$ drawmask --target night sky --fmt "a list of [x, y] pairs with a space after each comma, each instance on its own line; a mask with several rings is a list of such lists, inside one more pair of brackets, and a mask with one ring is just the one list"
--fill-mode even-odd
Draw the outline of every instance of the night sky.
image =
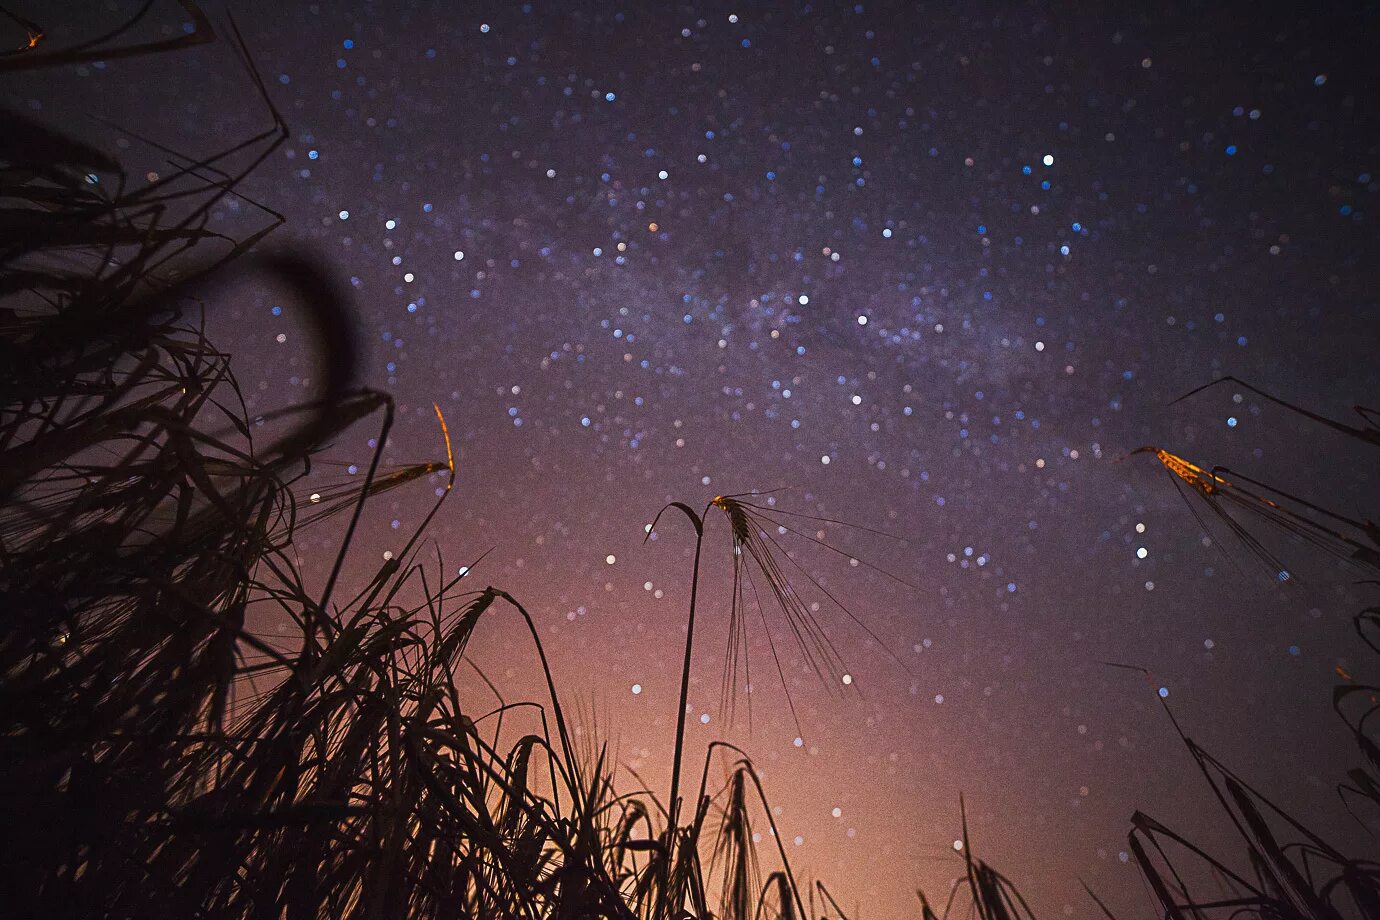
[[[732, 555], [727, 522], [710, 515], [685, 767], [695, 783], [708, 741], [732, 739], [756, 759], [794, 865], [870, 918], [918, 913], [917, 885], [942, 901], [962, 865], [954, 849], [963, 795], [975, 851], [996, 864], [1045, 916], [1094, 916], [1081, 879], [1115, 907], [1141, 913], [1148, 904], [1124, 837], [1137, 808], [1235, 857], [1161, 702], [1197, 741], [1340, 845], [1367, 839], [1339, 805], [1334, 785], [1360, 757], [1329, 709], [1335, 667], [1367, 668], [1349, 619], [1364, 601], [1356, 572], [1280, 542], [1291, 576], [1283, 582], [1219, 532], [1205, 534], [1155, 460], [1128, 452], [1158, 444], [1206, 465], [1222, 462], [1362, 517], [1375, 511], [1375, 458], [1231, 384], [1169, 406], [1189, 389], [1228, 373], [1341, 419], [1377, 393], [1380, 167], [1380, 7], [1295, 19], [1252, 4], [1162, 7], [1151, 18], [1090, 4], [493, 4], [236, 3], [233, 12], [292, 137], [241, 189], [288, 218], [266, 245], [308, 245], [353, 296], [368, 384], [393, 392], [399, 409], [386, 464], [444, 457], [433, 401], [444, 411], [459, 454], [459, 480], [421, 554], [450, 573], [493, 549], [469, 577], [509, 589], [533, 611], [569, 707], [618, 756], [620, 787], [666, 789], [694, 538], [684, 520], [665, 518], [644, 546], [644, 529], [664, 502], [767, 489], [775, 507], [894, 534], [798, 520], [842, 556], [788, 533], [778, 538], [882, 643], [798, 578], [847, 666], [848, 682], [811, 672], [778, 612], [750, 619], [751, 693], [739, 673], [733, 721], [720, 700]], [[49, 118], [119, 154], [133, 183], [168, 169], [167, 156], [132, 133], [199, 157], [270, 124], [219, 18], [218, 42], [161, 56], [10, 78], [0, 102]], [[257, 413], [311, 397], [312, 355], [289, 298], [251, 279], [222, 289], [207, 319]], [[441, 479], [381, 495], [366, 516], [348, 575], [358, 585], [421, 523]], [[509, 700], [541, 696], [533, 655], [519, 623], [495, 616], [472, 655]], [[331, 448], [302, 490], [363, 474], [378, 428], [370, 421]], [[333, 522], [298, 543], [308, 575], [323, 574], [341, 537]], [[63, 21], [30, 3], [55, 45], [96, 33], [104, 19]], [[185, 16], [174, 4], [155, 5], [139, 34], [178, 34]], [[217, 210], [216, 228], [244, 233], [261, 215], [236, 201]]]

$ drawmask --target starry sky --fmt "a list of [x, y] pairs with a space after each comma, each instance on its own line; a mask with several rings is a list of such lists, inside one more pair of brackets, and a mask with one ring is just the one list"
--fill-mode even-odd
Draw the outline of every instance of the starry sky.
[[[369, 383], [396, 395], [399, 420], [382, 455], [391, 464], [444, 456], [432, 402], [445, 412], [459, 455], [460, 482], [432, 528], [427, 553], [450, 573], [493, 549], [470, 577], [510, 589], [531, 608], [582, 735], [608, 741], [624, 784], [664, 789], [669, 773], [693, 539], [684, 521], [666, 519], [642, 542], [662, 503], [760, 489], [782, 510], [863, 526], [804, 522], [840, 555], [789, 533], [777, 536], [866, 629], [803, 584], [847, 668], [848, 682], [814, 675], [773, 611], [750, 622], [751, 693], [739, 676], [732, 720], [720, 697], [732, 557], [726, 521], [709, 518], [686, 763], [695, 778], [708, 741], [732, 739], [756, 759], [795, 867], [871, 918], [911, 915], [919, 885], [942, 899], [957, 872], [962, 794], [975, 849], [1015, 881], [1042, 915], [1094, 916], [1083, 880], [1119, 910], [1148, 905], [1124, 838], [1135, 808], [1232, 853], [1160, 703], [1216, 755], [1345, 846], [1361, 838], [1337, 804], [1334, 785], [1358, 757], [1329, 711], [1335, 666], [1363, 666], [1348, 618], [1362, 603], [1354, 572], [1282, 543], [1295, 575], [1283, 584], [1219, 533], [1204, 533], [1156, 462], [1128, 452], [1147, 443], [1234, 467], [1362, 516], [1375, 507], [1375, 457], [1230, 384], [1170, 406], [1184, 391], [1228, 373], [1339, 418], [1377, 392], [1380, 152], [1379, 7], [1363, 3], [1300, 17], [1251, 4], [1163, 5], [1146, 17], [1121, 4], [246, 3], [233, 12], [292, 136], [242, 189], [288, 218], [271, 243], [310, 246], [351, 294]], [[168, 168], [167, 156], [134, 134], [200, 157], [269, 122], [228, 40], [154, 58], [107, 62], [9, 80], [2, 103], [54, 119], [118, 152], [135, 183]], [[311, 397], [312, 354], [290, 299], [253, 279], [230, 286], [207, 319], [215, 341], [230, 352], [253, 413]], [[441, 480], [382, 495], [367, 514], [347, 577], [362, 580], [419, 525]], [[494, 620], [473, 655], [509, 700], [540, 695], [530, 644], [515, 622]], [[349, 431], [305, 485], [360, 476], [377, 442], [374, 424]], [[298, 543], [307, 573], [324, 571], [341, 535], [326, 525]], [[102, 17], [59, 23], [32, 9], [55, 43], [95, 33]], [[147, 38], [177, 35], [185, 16], [166, 3], [139, 26]], [[259, 215], [235, 200], [216, 210], [213, 225], [238, 233]]]

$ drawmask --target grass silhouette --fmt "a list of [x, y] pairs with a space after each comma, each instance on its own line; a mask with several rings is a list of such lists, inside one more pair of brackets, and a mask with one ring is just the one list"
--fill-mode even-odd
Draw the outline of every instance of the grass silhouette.
[[[1234, 870], [1164, 824], [1138, 811], [1133, 817], [1129, 849], [1166, 918], [1249, 916], [1340, 920], [1344, 917], [1380, 918], [1380, 860], [1346, 855], [1285, 811], [1190, 738], [1170, 712], [1171, 721], [1217, 801], [1223, 826], [1233, 828], [1243, 845], [1245, 874]], [[1372, 521], [1360, 521], [1224, 466], [1205, 468], [1161, 448], [1143, 447], [1132, 453], [1152, 453], [1167, 472], [1203, 531], [1210, 532], [1207, 520], [1222, 522], [1237, 544], [1266, 567], [1271, 578], [1285, 583], [1295, 577], [1263, 534], [1269, 531], [1332, 556], [1369, 575], [1380, 575], [1380, 532]], [[1375, 728], [1380, 706], [1377, 688], [1357, 683], [1347, 671], [1337, 668], [1344, 683], [1334, 688], [1333, 707], [1346, 723], [1365, 761], [1338, 785], [1338, 795], [1373, 838], [1380, 809], [1380, 736]], [[1178, 402], [1221, 382], [1230, 382], [1307, 419], [1369, 446], [1379, 446], [1371, 410], [1356, 407], [1364, 425], [1352, 426], [1324, 417], [1237, 379], [1226, 377], [1185, 394]], [[1353, 617], [1357, 635], [1372, 653], [1380, 653], [1376, 637], [1380, 609], [1371, 605]], [[1198, 509], [1205, 506], [1212, 517], [1206, 519]]]
[[[244, 68], [269, 117], [265, 131], [205, 159], [164, 151], [177, 168], [135, 191], [114, 159], [18, 114], [4, 142], [0, 264], [0, 609], [0, 821], [6, 868], [1, 895], [16, 915], [244, 917], [806, 917], [826, 891], [797, 884], [747, 753], [719, 743], [709, 749], [693, 802], [666, 807], [650, 792], [615, 792], [606, 750], [578, 751], [532, 616], [519, 600], [498, 587], [467, 591], [470, 582], [420, 558], [430, 514], [351, 598], [341, 595], [341, 575], [364, 504], [379, 493], [439, 474], [447, 480], [431, 515], [450, 497], [456, 469], [446, 421], [437, 409], [445, 458], [385, 469], [378, 448], [364, 476], [298, 494], [301, 478], [347, 427], [374, 419], [382, 446], [394, 419], [391, 398], [356, 385], [357, 351], [345, 299], [324, 268], [302, 254], [250, 252], [282, 218], [263, 206], [264, 227], [241, 240], [208, 231], [208, 216], [287, 135], [256, 73]], [[246, 410], [228, 356], [212, 346], [198, 318], [231, 273], [283, 289], [308, 316], [322, 385], [314, 399], [261, 417]], [[492, 616], [520, 616], [546, 679], [547, 699], [475, 712], [468, 702], [488, 681], [467, 671], [466, 646]], [[343, 539], [322, 590], [310, 592], [295, 564], [294, 544], [308, 528], [343, 518]], [[33, 56], [10, 59], [10, 67], [71, 62], [80, 50], [45, 52], [38, 41]], [[751, 828], [764, 821], [779, 842], [772, 858], [758, 852]], [[710, 788], [710, 764], [727, 758], [728, 785]], [[270, 637], [252, 626], [269, 611], [286, 624]], [[536, 713], [536, 732], [510, 730], [521, 711]]]
[[[700, 512], [676, 502], [697, 535], [670, 796], [618, 789], [605, 747], [577, 748], [532, 615], [516, 597], [422, 558], [422, 536], [456, 480], [453, 444], [439, 407], [436, 458], [385, 468], [381, 451], [394, 417], [390, 397], [358, 386], [353, 317], [325, 267], [301, 253], [257, 249], [282, 216], [241, 196], [241, 181], [282, 143], [287, 133], [231, 21], [227, 32], [267, 116], [265, 130], [200, 160], [165, 151], [176, 167], [160, 180], [132, 190], [116, 159], [22, 115], [8, 113], [0, 144], [0, 862], [0, 901], [13, 916], [259, 918], [715, 918], [749, 920], [844, 916], [829, 888], [796, 877], [749, 754], [721, 741], [708, 746], [693, 793], [682, 791], [685, 712], [707, 514], [722, 512], [729, 525], [734, 596], [723, 683], [728, 701], [743, 669], [749, 606], [775, 608], [804, 657], [828, 683], [842, 682], [843, 664], [800, 590], [808, 584], [848, 617], [857, 618], [777, 544], [773, 529], [817, 543], [794, 514], [741, 495], [716, 497]], [[1183, 734], [1227, 821], [1241, 833], [1250, 873], [1237, 873], [1161, 823], [1139, 813], [1131, 819], [1130, 847], [1163, 917], [1380, 918], [1380, 875], [1374, 862], [1345, 856], [1281, 811]], [[227, 356], [208, 341], [198, 312], [214, 308], [230, 273], [283, 289], [311, 323], [321, 386], [314, 398], [263, 417], [249, 414]], [[374, 496], [435, 476], [447, 485], [404, 547], [345, 599], [340, 579], [364, 505]], [[1175, 476], [1202, 499], [1314, 538], [1339, 537], [1366, 566], [1367, 527], [1231, 485], [1250, 480], [1176, 461]], [[545, 699], [475, 707], [472, 700], [492, 684], [465, 659], [469, 644], [495, 616], [522, 619], [545, 678]], [[964, 820], [961, 874], [938, 910], [920, 894], [921, 917], [1030, 918], [1031, 911], [1010, 880], [975, 855]], [[93, 45], [47, 50], [41, 26], [21, 21], [29, 41], [0, 58], [5, 71], [176, 49], [215, 35], [194, 3], [181, 3], [196, 23], [194, 34], [154, 45], [117, 42], [150, 8]], [[1346, 675], [1333, 700], [1366, 757], [1340, 790], [1352, 808], [1380, 806], [1376, 689]], [[369, 420], [380, 429], [366, 474], [301, 494], [302, 478], [346, 429]], [[343, 518], [343, 538], [323, 588], [311, 592], [295, 563], [294, 544], [308, 528]], [[232, 195], [258, 209], [263, 226], [236, 240], [208, 230], [211, 208]], [[1380, 613], [1372, 607], [1355, 618], [1359, 637], [1375, 650]], [[271, 636], [252, 625], [267, 610], [287, 625]], [[754, 844], [754, 828], [767, 830], [775, 848]], [[710, 784], [714, 765], [727, 767], [723, 785]], [[1210, 880], [1205, 895], [1185, 867]]]

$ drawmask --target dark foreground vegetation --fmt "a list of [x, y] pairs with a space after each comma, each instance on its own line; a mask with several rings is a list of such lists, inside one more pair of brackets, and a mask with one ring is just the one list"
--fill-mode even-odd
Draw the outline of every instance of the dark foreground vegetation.
[[[377, 424], [383, 445], [393, 416], [388, 395], [357, 386], [352, 316], [325, 267], [299, 254], [268, 249], [262, 237], [282, 220], [265, 204], [240, 199], [263, 215], [262, 229], [235, 241], [208, 230], [208, 216], [287, 135], [231, 24], [218, 30], [244, 61], [244, 82], [265, 113], [266, 130], [203, 160], [166, 152], [178, 168], [136, 189], [109, 155], [17, 113], [0, 113], [0, 516], [0, 905], [13, 917], [222, 918], [841, 918], [830, 890], [793, 874], [748, 754], [714, 744], [694, 775], [674, 778], [670, 796], [613, 788], [614, 767], [600, 748], [576, 745], [531, 617], [520, 601], [495, 586], [476, 591], [416, 553], [426, 527], [348, 596], [340, 577], [359, 515], [370, 496], [420, 480], [454, 481], [453, 453], [439, 409], [436, 460], [389, 469], [376, 455], [364, 478], [303, 495], [299, 485], [315, 456], [350, 425]], [[1380, 865], [1334, 849], [1184, 735], [1185, 740], [1244, 851], [1211, 856], [1161, 822], [1139, 813], [1130, 819], [1129, 848], [1147, 883], [1152, 911], [1165, 917], [1380, 918]], [[318, 398], [264, 419], [246, 411], [230, 363], [200, 329], [230, 274], [282, 289], [311, 320], [322, 386]], [[1344, 555], [1377, 574], [1376, 530], [1223, 470], [1208, 471], [1164, 451], [1157, 455], [1194, 502], [1223, 518], [1250, 551], [1283, 570], [1252, 529], [1264, 523]], [[724, 496], [700, 511], [678, 504], [700, 541], [726, 517], [738, 578], [752, 577], [799, 627], [801, 649], [825, 673], [834, 665], [750, 496]], [[548, 682], [542, 700], [472, 709], [482, 678], [465, 661], [467, 645], [492, 617], [521, 617]], [[1380, 752], [1373, 723], [1380, 691], [1344, 675], [1333, 704], [1352, 727], [1361, 761], [1339, 789], [1351, 809], [1380, 809]], [[917, 916], [1029, 917], [1013, 884], [963, 847], [963, 875], [943, 897], [917, 902]], [[212, 39], [212, 23], [188, 2], [196, 33], [165, 43], [48, 50], [38, 23], [18, 23], [31, 39], [0, 60], [3, 71], [165, 50]], [[308, 591], [295, 563], [294, 539], [328, 519], [344, 536], [324, 587]], [[1356, 615], [1359, 639], [1380, 653], [1380, 607]], [[290, 635], [258, 633], [253, 624], [270, 608], [291, 625]], [[1350, 436], [1380, 441], [1369, 416]], [[523, 735], [512, 722], [542, 726]]]

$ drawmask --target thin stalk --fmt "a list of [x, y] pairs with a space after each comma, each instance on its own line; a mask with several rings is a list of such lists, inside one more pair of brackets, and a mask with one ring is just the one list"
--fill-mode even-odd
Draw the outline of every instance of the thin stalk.
[[679, 789], [692, 656], [699, 573], [704, 532], [702, 515], [695, 513], [693, 509], [681, 502], [671, 502], [660, 510], [647, 530], [646, 543], [665, 509], [674, 507], [683, 512], [690, 521], [696, 532], [696, 539], [689, 612], [676, 725], [676, 737], [673, 759], [670, 795], [667, 802], [668, 827], [666, 831], [667, 845], [660, 872], [659, 897], [665, 914], [670, 872], [673, 863], [679, 807]]
[[692, 581], [679, 700], [679, 704], [670, 793], [670, 826], [674, 832], [680, 805], [678, 797], [688, 700], [688, 686], [690, 677], [697, 599], [697, 593], [703, 535], [703, 528], [697, 526], [697, 535], [692, 573]]

